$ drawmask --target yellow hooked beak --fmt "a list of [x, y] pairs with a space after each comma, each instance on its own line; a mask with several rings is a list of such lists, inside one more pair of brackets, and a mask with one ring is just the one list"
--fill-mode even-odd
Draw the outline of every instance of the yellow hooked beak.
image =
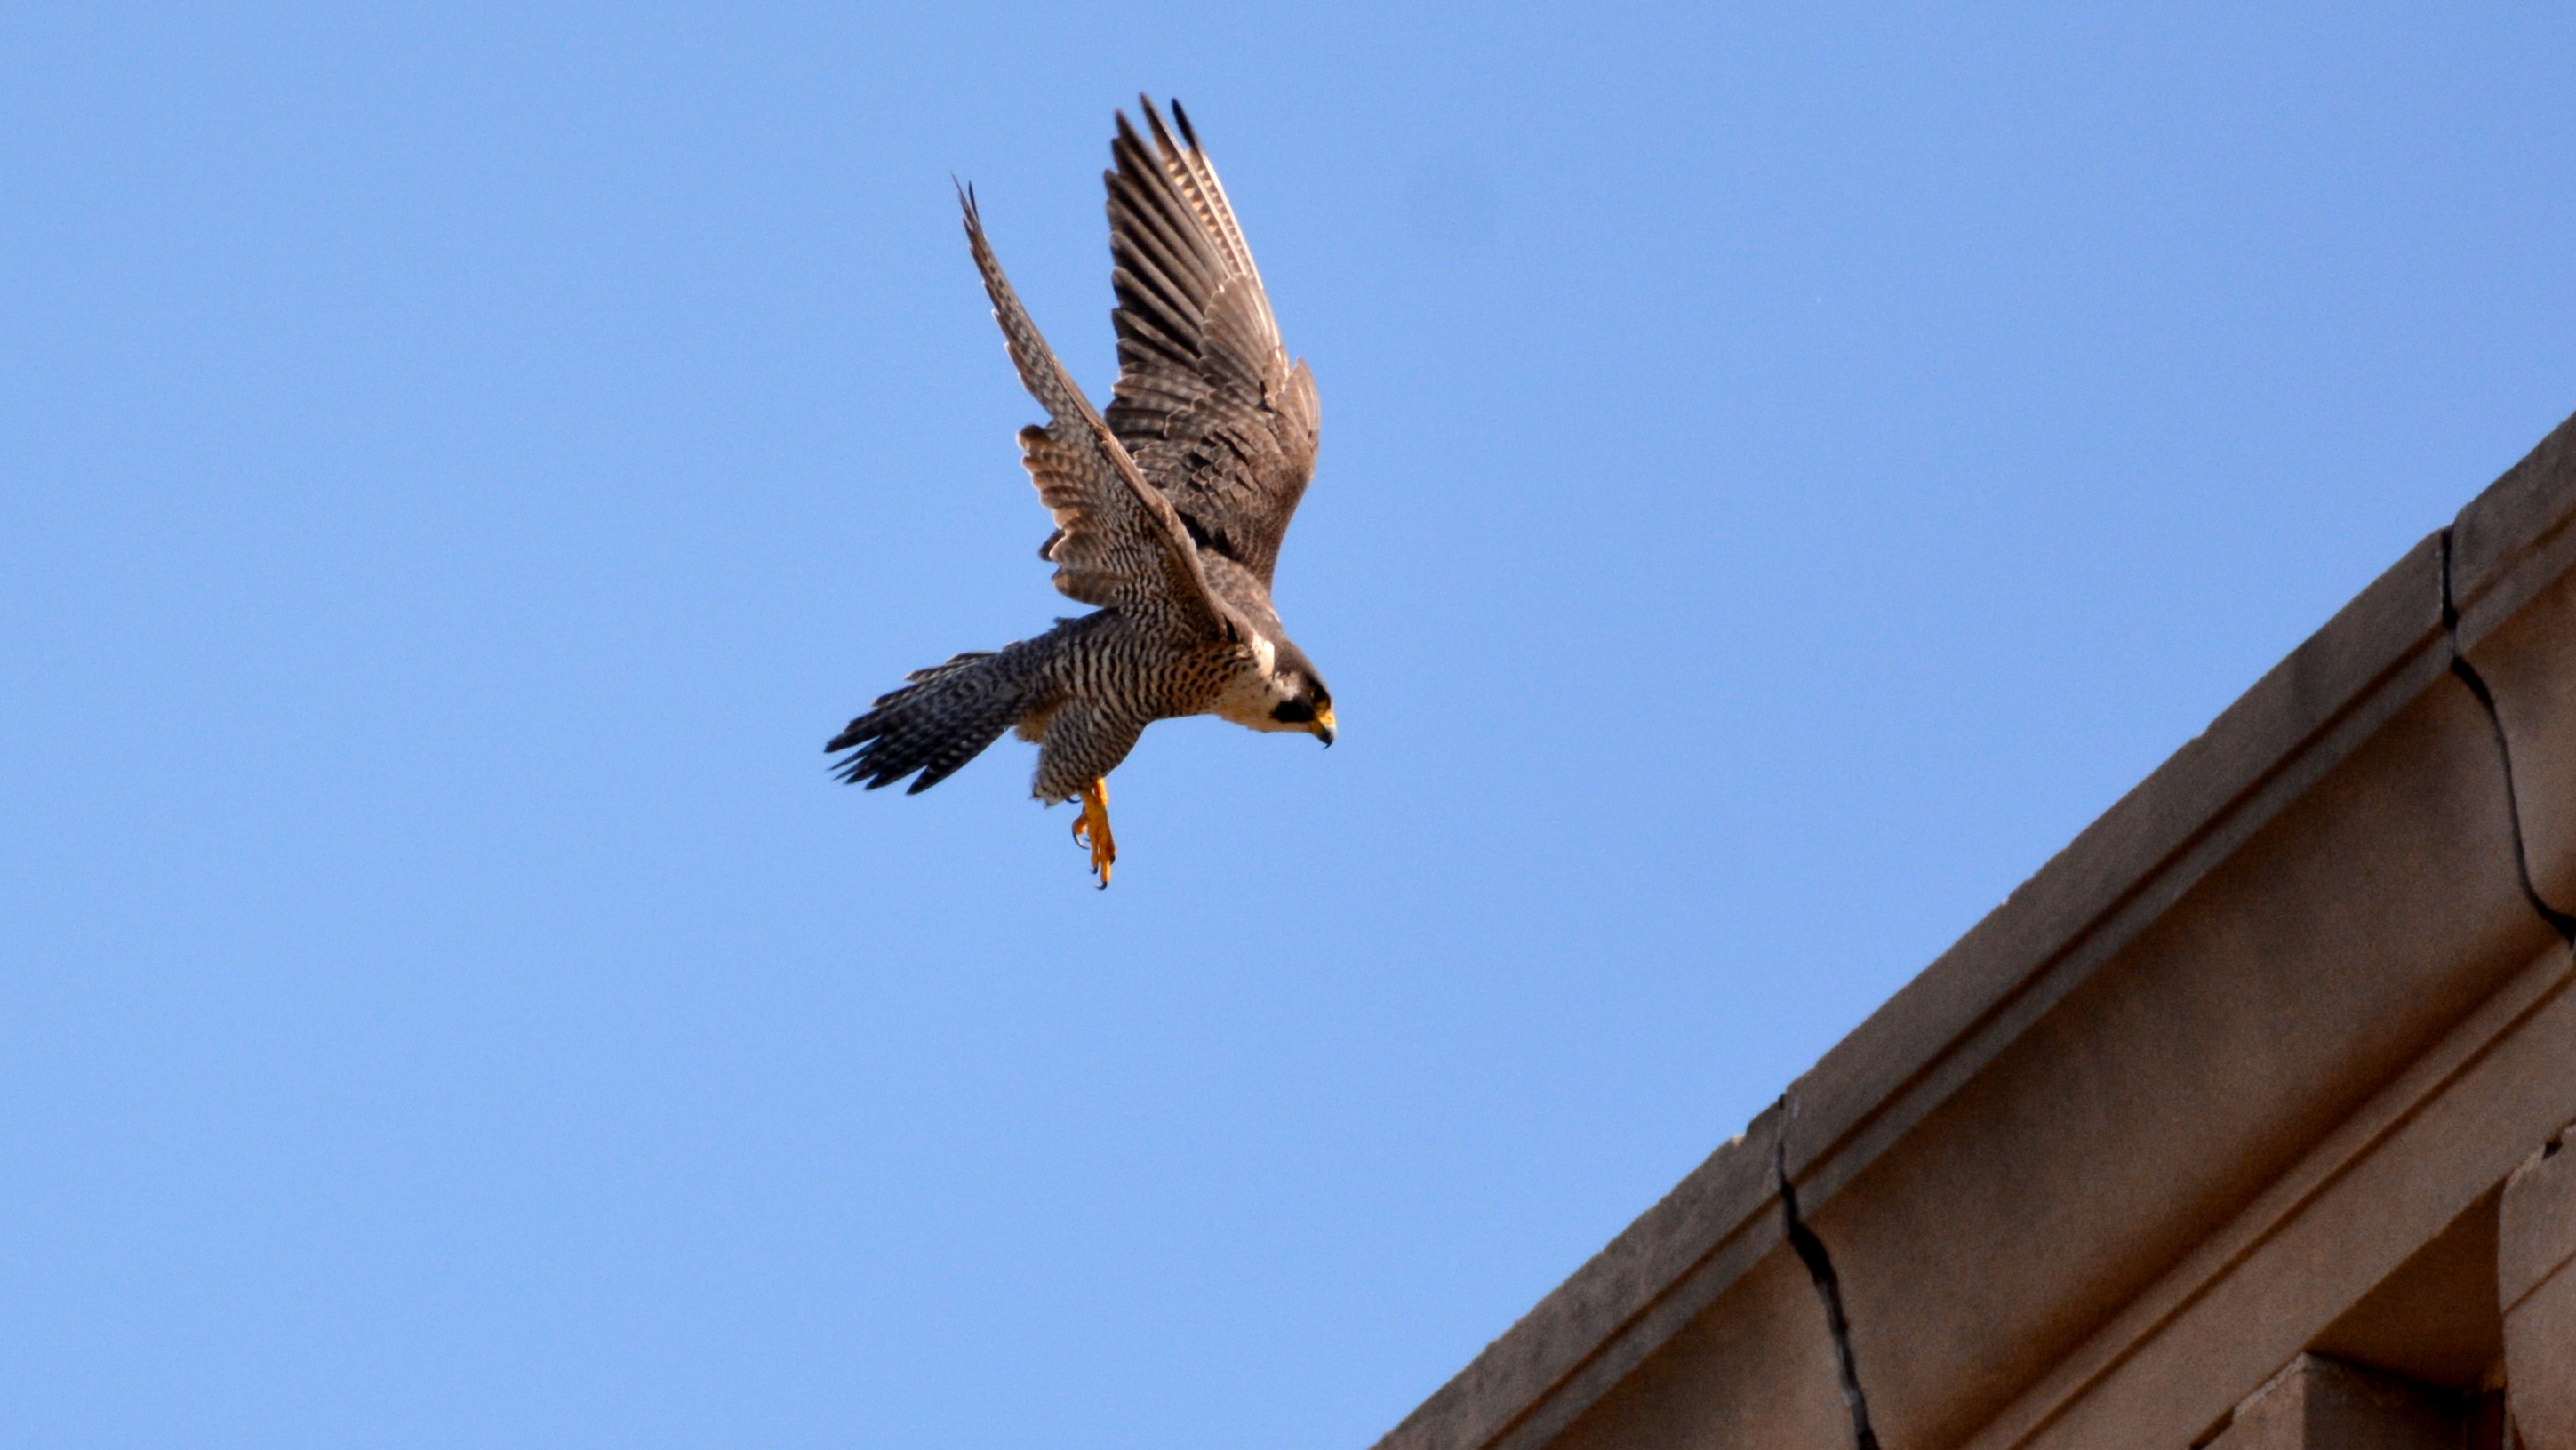
[[1310, 727], [1311, 732], [1321, 740], [1327, 748], [1333, 744], [1336, 733], [1336, 723], [1334, 713], [1329, 705], [1318, 711]]

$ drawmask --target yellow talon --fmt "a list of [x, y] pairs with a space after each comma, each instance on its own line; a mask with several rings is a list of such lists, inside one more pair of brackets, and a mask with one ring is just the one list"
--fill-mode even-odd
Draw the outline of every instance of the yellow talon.
[[1091, 856], [1091, 868], [1098, 877], [1100, 889], [1105, 889], [1109, 882], [1116, 849], [1108, 818], [1105, 778], [1095, 780], [1079, 792], [1083, 810], [1073, 824], [1072, 833], [1076, 842], [1088, 846]]

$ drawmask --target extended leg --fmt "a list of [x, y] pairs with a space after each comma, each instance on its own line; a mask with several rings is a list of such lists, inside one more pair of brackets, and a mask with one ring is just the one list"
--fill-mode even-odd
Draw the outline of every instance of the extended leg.
[[1116, 849], [1107, 814], [1107, 796], [1105, 778], [1096, 778], [1079, 792], [1083, 810], [1071, 827], [1075, 840], [1089, 848], [1091, 855], [1091, 867], [1099, 879], [1099, 887], [1104, 890], [1109, 882]]

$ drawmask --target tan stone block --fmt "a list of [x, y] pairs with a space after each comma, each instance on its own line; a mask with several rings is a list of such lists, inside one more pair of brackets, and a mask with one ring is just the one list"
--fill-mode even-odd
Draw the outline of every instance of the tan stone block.
[[[2303, 1436], [2368, 1398], [2333, 1390], [2314, 1368], [2268, 1411], [2245, 1399], [2284, 1360], [2341, 1324], [2366, 1349], [2389, 1324], [2345, 1315], [2414, 1262], [2576, 1106], [2576, 994], [2564, 991], [2565, 949], [2525, 898], [2515, 842], [2527, 841], [2542, 894], [2576, 893], [2576, 505], [2576, 418], [2462, 513], [2453, 532], [2416, 548], [1793, 1086], [1794, 1111], [1766, 1113], [1404, 1421], [1381, 1450], [1837, 1450], [1851, 1439], [1820, 1306], [1776, 1230], [1771, 1171], [1780, 1137], [1810, 1225], [1832, 1250], [1872, 1416], [1886, 1445], [1923, 1450], [2103, 1450], [2184, 1445], [2244, 1404], [2230, 1450], [2253, 1450], [2265, 1418], [2287, 1416]], [[2440, 610], [2446, 542], [2462, 616], [2456, 637], [2493, 684], [2527, 811], [2518, 839], [2488, 714], [2449, 673], [2452, 639]], [[2478, 1344], [2445, 1328], [2438, 1359], [2473, 1363]], [[2448, 1301], [2407, 1289], [2376, 1304]], [[2403, 1353], [2427, 1349], [2399, 1317]]]
[[[2521, 898], [2488, 718], [2467, 691], [2443, 683], [2386, 724], [2038, 1021], [1871, 1167], [1809, 1213], [1836, 1258], [1871, 1410], [1892, 1446], [1961, 1443], [2297, 1161], [2297, 1156], [2466, 1016], [2548, 938]], [[2382, 1205], [2311, 1279], [2323, 1285], [2370, 1265], [2354, 1296], [2399, 1264], [2495, 1180], [2402, 1183], [2403, 1211]], [[2202, 1425], [2341, 1313], [2303, 1295], [2257, 1305], [2274, 1345], [2259, 1359], [2201, 1377], [2192, 1392], [2215, 1396]], [[2495, 1173], [2514, 1161], [2527, 1137], [2499, 1143]]]
[[2500, 1300], [2504, 1309], [2507, 1383], [2511, 1416], [2526, 1450], [2576, 1450], [2576, 1263], [2576, 1158], [2576, 1153], [2556, 1148], [2534, 1155], [2507, 1181], [2500, 1207], [2498, 1268]]
[[2311, 1354], [2302, 1354], [2239, 1408], [2231, 1426], [2211, 1444], [2208, 1450], [2457, 1450], [2461, 1429], [2443, 1410], [2437, 1398], [2417, 1385]]
[[[2472, 1395], [2484, 1387], [2490, 1370], [2500, 1378], [2504, 1348], [2497, 1292], [2499, 1182], [2306, 1346], [2311, 1352], [2451, 1391]], [[2505, 1128], [2503, 1112], [2482, 1114], [2482, 1121]]]

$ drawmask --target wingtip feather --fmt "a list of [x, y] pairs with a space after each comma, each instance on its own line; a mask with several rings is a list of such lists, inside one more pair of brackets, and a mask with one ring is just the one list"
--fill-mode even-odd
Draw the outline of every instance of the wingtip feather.
[[1178, 150], [1159, 111], [1147, 102], [1145, 108], [1145, 117], [1161, 152], [1167, 156]]

